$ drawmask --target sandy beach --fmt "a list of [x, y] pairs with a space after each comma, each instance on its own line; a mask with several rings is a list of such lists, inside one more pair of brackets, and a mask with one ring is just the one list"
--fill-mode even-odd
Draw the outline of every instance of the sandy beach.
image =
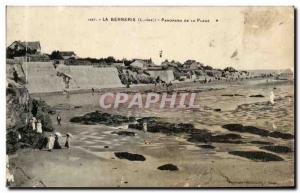
[[[123, 123], [119, 125], [95, 124], [83, 124], [70, 122], [71, 118], [98, 110], [103, 111], [99, 108], [98, 101], [99, 97], [98, 93], [84, 93], [72, 94], [67, 97], [63, 94], [34, 96], [45, 101], [62, 115], [62, 126], [56, 124], [56, 115], [51, 115], [56, 131], [63, 133], [70, 132], [73, 136], [70, 149], [53, 150], [52, 152], [29, 149], [18, 150], [16, 154], [10, 156], [10, 165], [16, 181], [10, 187], [290, 187], [294, 186], [294, 139], [286, 136], [294, 136], [294, 95], [293, 84], [288, 82], [277, 82], [265, 84], [261, 81], [246, 81], [220, 84], [208, 84], [204, 86], [193, 83], [182, 86], [175, 86], [175, 91], [188, 90], [200, 92], [196, 100], [201, 106], [201, 110], [196, 111], [189, 109], [178, 111], [131, 109], [122, 108], [118, 109], [109, 109], [104, 112], [115, 115], [132, 116], [137, 118], [150, 117], [156, 117], [165, 122], [177, 124], [182, 123], [191, 124], [197, 129], [207, 130], [214, 136], [223, 136], [229, 134], [238, 137], [238, 141], [227, 141], [213, 140], [203, 142], [189, 133], [178, 133], [146, 132], [128, 127], [128, 123]], [[280, 158], [281, 161], [269, 161], [234, 155], [237, 151], [241, 152], [256, 151], [268, 153]], [[133, 161], [117, 157], [115, 152], [125, 152], [141, 155], [146, 159], [143, 161]], [[250, 130], [240, 131], [225, 126], [229, 124], [237, 124], [259, 128], [258, 132]], [[157, 168], [166, 164], [176, 165], [178, 171], [160, 170]], [[269, 106], [269, 94], [272, 89], [275, 94], [275, 105]], [[283, 146], [285, 151], [271, 150], [264, 149], [267, 146]], [[122, 135], [117, 133], [121, 131], [133, 132], [135, 135]], [[263, 97], [249, 97], [252, 95], [263, 95]], [[132, 87], [129, 91], [134, 92], [136, 87]], [[263, 131], [267, 131], [268, 135], [263, 135]], [[59, 141], [64, 144], [64, 137]], [[98, 92], [108, 91], [104, 89]], [[280, 136], [274, 135], [280, 132]]]

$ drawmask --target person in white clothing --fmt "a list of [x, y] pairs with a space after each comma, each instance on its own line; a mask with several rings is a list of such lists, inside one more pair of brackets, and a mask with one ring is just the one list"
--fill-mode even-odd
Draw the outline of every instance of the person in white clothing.
[[37, 131], [37, 133], [42, 133], [43, 132], [42, 129], [42, 125], [41, 120], [38, 120], [36, 129]]
[[33, 131], [37, 130], [36, 129], [36, 123], [37, 121], [35, 117], [33, 117], [31, 121], [33, 122], [31, 122]]
[[143, 125], [143, 131], [146, 132], [147, 132], [148, 127], [147, 126], [147, 122], [144, 122]]
[[275, 96], [273, 91], [271, 91], [270, 94], [270, 103], [273, 105], [276, 103], [274, 102]]
[[47, 147], [48, 151], [52, 151], [52, 150], [54, 146], [55, 138], [53, 134], [51, 134], [48, 136], [48, 140]]

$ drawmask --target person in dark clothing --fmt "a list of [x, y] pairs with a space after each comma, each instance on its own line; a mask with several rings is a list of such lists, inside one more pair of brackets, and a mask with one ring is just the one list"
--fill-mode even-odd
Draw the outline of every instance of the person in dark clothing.
[[53, 149], [62, 149], [61, 145], [59, 143], [58, 139], [58, 135], [55, 135], [55, 137]]
[[61, 125], [61, 117], [59, 113], [57, 116], [57, 122], [60, 127]]
[[160, 81], [160, 77], [158, 75], [155, 81], [157, 83], [161, 82]]
[[66, 137], [65, 147], [67, 148], [70, 148], [70, 136], [67, 132]]
[[44, 136], [40, 134], [35, 134], [35, 137], [34, 148], [41, 150], [47, 146], [48, 142], [48, 141], [47, 137]]
[[13, 74], [13, 78], [15, 82], [18, 82], [19, 78], [17, 73], [14, 69]]

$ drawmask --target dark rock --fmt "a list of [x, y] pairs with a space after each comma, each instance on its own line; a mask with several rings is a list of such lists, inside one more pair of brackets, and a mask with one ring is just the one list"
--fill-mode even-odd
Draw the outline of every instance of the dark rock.
[[128, 127], [129, 128], [131, 129], [142, 130], [143, 128], [142, 124], [129, 124]]
[[231, 97], [236, 96], [243, 96], [245, 95], [235, 94], [224, 94], [220, 96], [227, 96]]
[[228, 134], [216, 135], [212, 136], [211, 141], [212, 142], [228, 143], [244, 143], [239, 140], [240, 138], [241, 140], [241, 136], [237, 134], [230, 133]]
[[238, 144], [243, 143], [240, 139], [242, 138], [239, 134], [229, 133], [231, 134], [214, 135], [210, 132], [204, 129], [196, 129], [193, 124], [187, 123], [180, 123], [178, 124], [160, 121], [159, 118], [147, 117], [140, 119], [137, 120], [138, 124], [129, 124], [129, 128], [134, 129], [142, 130], [143, 128], [143, 123], [147, 122], [147, 131], [150, 132], [154, 132], [152, 133], [159, 132], [169, 134], [183, 133], [190, 134], [188, 141], [192, 142], [211, 143], [209, 142], [228, 143], [234, 143]]
[[243, 132], [245, 132], [258, 135], [263, 136], [267, 136], [269, 135], [269, 131], [268, 130], [260, 129], [256, 127], [252, 126], [244, 126], [243, 128]]
[[285, 133], [277, 131], [271, 132], [267, 130], [263, 129], [260, 129], [256, 127], [252, 126], [244, 126], [240, 124], [225, 124], [227, 125], [223, 125], [222, 127], [230, 131], [245, 133], [249, 133], [258, 135], [266, 137], [280, 138], [283, 139], [293, 139], [294, 137], [294, 135], [287, 133]]
[[257, 161], [261, 161], [265, 162], [270, 161], [283, 161], [284, 159], [276, 155], [269, 153], [261, 151], [232, 151], [228, 153], [230, 154], [246, 158], [252, 160]]
[[181, 133], [197, 133], [202, 131], [199, 129], [194, 128], [194, 125], [189, 123], [180, 123], [178, 124], [160, 121], [159, 118], [150, 117], [146, 117], [137, 120], [138, 123], [136, 124], [129, 124], [129, 126], [128, 127], [132, 129], [142, 130], [143, 128], [143, 123], [147, 123], [147, 131], [149, 132], [156, 133], [158, 132], [170, 134]]
[[253, 144], [266, 145], [272, 145], [273, 143], [265, 141], [250, 141], [249, 143]]
[[126, 131], [113, 131], [112, 134], [115, 134], [123, 136], [135, 136], [135, 133], [134, 132]]
[[241, 124], [225, 124], [227, 125], [223, 125], [222, 127], [228, 130], [233, 131], [238, 131], [242, 129], [243, 127], [243, 125]]
[[277, 153], [287, 153], [292, 152], [292, 149], [288, 147], [284, 146], [276, 145], [278, 146], [264, 146], [259, 148], [262, 149]]
[[240, 124], [227, 124], [222, 126], [224, 127], [223, 128], [227, 129], [227, 130], [236, 132], [249, 133], [258, 135], [263, 136], [267, 136], [269, 135], [269, 131], [252, 126], [244, 126]]
[[172, 164], [164, 164], [166, 165], [159, 166], [158, 169], [161, 170], [176, 171], [178, 171], [179, 170], [177, 166]]
[[215, 109], [214, 110], [214, 111], [219, 112], [221, 112], [221, 109], [219, 108]]
[[104, 148], [109, 148], [109, 146], [104, 146]]
[[284, 133], [277, 131], [273, 131], [275, 132], [271, 132], [269, 135], [269, 136], [274, 138], [289, 139], [294, 139], [294, 135], [288, 133]]
[[210, 142], [223, 143], [233, 143], [240, 144], [244, 142], [240, 141], [241, 137], [240, 135], [231, 133], [228, 134], [214, 135], [212, 133], [208, 132], [202, 132], [204, 133], [199, 133], [191, 134], [190, 138], [188, 138], [188, 141], [193, 142], [212, 143]]
[[251, 95], [248, 97], [265, 97], [263, 95], [259, 94], [257, 95]]
[[82, 116], [74, 117], [70, 119], [70, 122], [77, 123], [79, 123], [89, 125], [101, 124], [110, 125], [119, 125], [123, 123], [127, 123], [133, 121], [134, 119], [133, 117], [129, 117], [118, 115], [111, 114], [105, 113], [99, 111], [95, 111], [95, 112], [88, 113]]
[[[52, 120], [51, 122], [50, 113], [55, 110], [43, 101], [31, 98], [26, 88], [22, 85], [15, 85], [14, 83], [10, 83], [9, 89], [13, 89], [10, 92], [6, 93], [7, 101], [9, 101], [6, 106], [6, 153], [10, 154], [15, 153], [18, 149], [23, 148], [34, 148], [40, 136], [41, 135], [32, 130], [31, 124], [29, 124], [29, 120], [34, 116], [41, 121], [43, 127], [43, 131], [49, 132], [53, 132]], [[25, 98], [29, 100], [24, 101]], [[21, 136], [21, 138], [18, 137]]]
[[207, 145], [200, 145], [199, 147], [206, 149], [213, 149], [217, 148], [211, 145], [205, 144]]
[[120, 159], [126, 159], [132, 161], [144, 161], [147, 159], [142, 155], [129, 153], [127, 152], [117, 152], [113, 153], [116, 154], [114, 155]]
[[82, 106], [74, 106], [75, 109], [82, 108]]

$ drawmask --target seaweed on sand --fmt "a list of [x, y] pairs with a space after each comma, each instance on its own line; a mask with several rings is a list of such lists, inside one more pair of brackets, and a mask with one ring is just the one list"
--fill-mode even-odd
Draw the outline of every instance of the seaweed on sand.
[[241, 124], [225, 124], [227, 125], [223, 125], [222, 127], [230, 131], [237, 132], [245, 133], [249, 133], [262, 136], [265, 137], [269, 137], [285, 139], [293, 139], [294, 137], [294, 135], [288, 133], [278, 132], [280, 131], [275, 131], [271, 132], [267, 130], [258, 128], [253, 126], [244, 126]]
[[101, 124], [110, 125], [120, 125], [123, 123], [128, 123], [134, 121], [135, 119], [134, 117], [130, 117], [119, 115], [111, 114], [98, 111], [94, 111], [96, 112], [91, 112], [81, 116], [74, 117], [70, 119], [70, 122], [77, 123], [79, 123], [89, 125]]
[[120, 159], [126, 159], [130, 161], [144, 161], [147, 159], [142, 155], [129, 153], [127, 152], [117, 152], [113, 153], [116, 154], [114, 155]]
[[177, 166], [173, 164], [166, 164], [161, 166], [160, 166], [156, 169], [163, 170], [174, 171], [178, 171], [179, 170]]
[[259, 148], [262, 149], [273, 152], [278, 153], [287, 153], [292, 152], [292, 149], [286, 146], [276, 145], [272, 146], [264, 146]]
[[283, 161], [284, 159], [274, 154], [269, 153], [261, 151], [232, 151], [228, 153], [230, 154], [246, 158], [251, 160], [258, 161], [268, 162], [269, 161]]

